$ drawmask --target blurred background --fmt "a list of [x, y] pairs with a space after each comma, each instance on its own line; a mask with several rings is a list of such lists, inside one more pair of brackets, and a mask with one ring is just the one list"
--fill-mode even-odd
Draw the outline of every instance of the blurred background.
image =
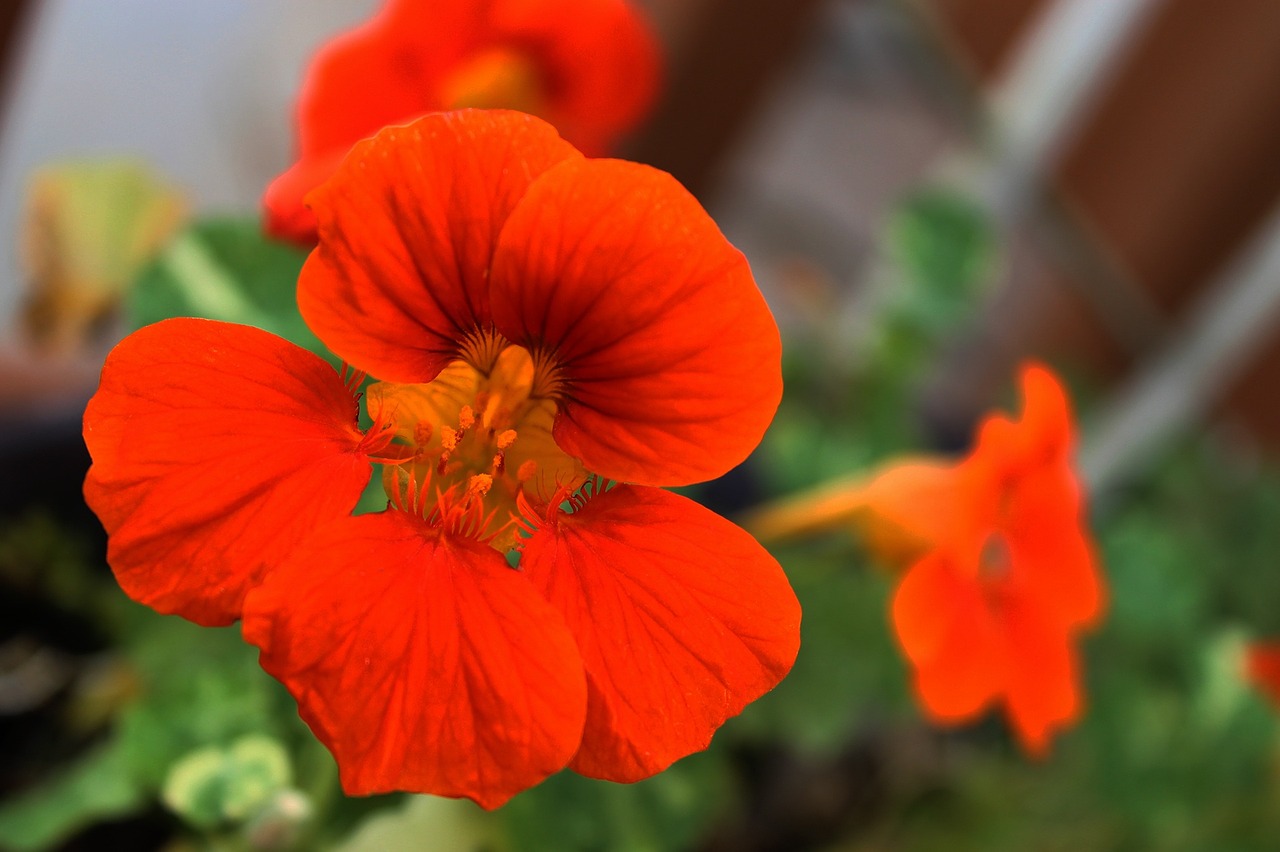
[[[1280, 175], [1269, 163], [1279, 135], [1280, 12], [1267, 0], [1237, 0], [1221, 15], [1192, 0], [981, 0], [807, 0], [721, 5], [711, 0], [648, 0], [647, 7], [665, 46], [668, 68], [664, 101], [623, 153], [673, 172], [713, 210], [729, 237], [745, 250], [782, 315], [795, 276], [856, 303], [887, 215], [909, 190], [924, 184], [956, 188], [980, 203], [998, 227], [1005, 255], [981, 320], [954, 346], [930, 393], [939, 417], [965, 419], [989, 403], [1018, 357], [1061, 355], [1107, 384], [1176, 359], [1209, 333], [1209, 316], [1251, 293], [1246, 281], [1270, 277], [1245, 260], [1249, 248], [1264, 253]], [[100, 2], [7, 0], [0, 15], [4, 101], [0, 138], [0, 318], [13, 338], [31, 273], [20, 262], [24, 202], [33, 170], [54, 160], [112, 155], [137, 158], [183, 190], [197, 213], [256, 210], [262, 187], [291, 161], [291, 105], [304, 62], [321, 42], [372, 14], [374, 2]], [[1184, 407], [1225, 414], [1264, 445], [1280, 426], [1280, 404], [1266, 390], [1274, 346], [1268, 297], [1260, 291], [1250, 303], [1250, 329], [1232, 328], [1219, 339], [1210, 378], [1186, 376]]]
[[[1081, 460], [1113, 593], [1110, 619], [1089, 648], [1089, 717], [1043, 764], [1021, 758], [996, 721], [959, 732], [931, 732], [916, 715], [884, 617], [887, 584], [843, 535], [776, 550], [806, 606], [805, 647], [794, 676], [720, 735], [715, 749], [633, 789], [554, 779], [487, 821], [457, 803], [365, 803], [346, 813], [300, 781], [318, 837], [353, 848], [914, 849], [1273, 849], [1280, 834], [1280, 755], [1273, 713], [1242, 681], [1242, 645], [1278, 630], [1280, 483], [1271, 466], [1280, 435], [1280, 166], [1280, 3], [1262, 0], [646, 0], [667, 59], [664, 96], [620, 154], [670, 171], [700, 199], [748, 259], [783, 328], [789, 386], [778, 421], [758, 455], [729, 487], [709, 485], [700, 497], [727, 515], [908, 451], [963, 451], [981, 414], [1008, 401], [1017, 363], [1044, 358], [1071, 379], [1082, 418]], [[114, 801], [95, 800], [114, 763], [77, 782], [58, 782], [86, 751], [100, 747], [149, 676], [164, 680], [166, 661], [145, 663], [151, 627], [96, 627], [77, 570], [105, 578], [102, 535], [78, 495], [87, 459], [78, 420], [107, 349], [151, 306], [123, 311], [94, 288], [52, 293], [40, 266], [32, 176], [54, 162], [123, 156], [180, 193], [186, 217], [255, 217], [264, 185], [292, 162], [292, 105], [305, 61], [322, 42], [370, 16], [374, 0], [3, 0], [0, 20], [0, 522], [0, 797], [45, 804], [0, 813], [0, 848], [257, 848], [226, 814], [204, 823], [156, 797], [172, 761]], [[256, 676], [233, 649], [227, 684]], [[411, 829], [371, 827], [372, 815], [395, 812]], [[67, 735], [67, 712], [99, 712]], [[274, 708], [272, 685], [242, 687]], [[218, 736], [257, 730], [238, 716]]]

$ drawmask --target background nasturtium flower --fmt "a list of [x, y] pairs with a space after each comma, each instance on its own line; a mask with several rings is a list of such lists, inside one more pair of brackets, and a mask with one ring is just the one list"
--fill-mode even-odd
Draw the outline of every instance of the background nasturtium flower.
[[1245, 649], [1245, 678], [1278, 709], [1280, 709], [1280, 641], [1274, 639], [1250, 643]]
[[[780, 337], [745, 261], [688, 193], [664, 172], [622, 161], [586, 159], [540, 120], [512, 111], [437, 113], [363, 141], [313, 198], [320, 238], [299, 279], [299, 304], [311, 328], [358, 372], [339, 374], [316, 356], [258, 329], [203, 320], [169, 319], [128, 336], [110, 355], [84, 421], [92, 462], [84, 493], [110, 535], [108, 558], [123, 588], [138, 601], [207, 625], [243, 620], [243, 636], [261, 650], [261, 664], [291, 690], [307, 723], [335, 755], [349, 794], [404, 790], [468, 797], [490, 808], [566, 766], [593, 777], [633, 782], [706, 745], [717, 727], [783, 678], [798, 651], [799, 606], [777, 562], [745, 532], [696, 503], [659, 488], [715, 477], [741, 461], [762, 437], [781, 395]], [[373, 462], [381, 465], [389, 506], [384, 512], [351, 516]], [[364, 370], [386, 379], [366, 392], [372, 428], [357, 427], [358, 387]]]
[[404, 123], [428, 112], [472, 107], [518, 109], [553, 123], [565, 139], [589, 156], [606, 155], [617, 138], [635, 127], [648, 112], [657, 94], [660, 71], [659, 46], [645, 18], [626, 0], [390, 0], [370, 21], [330, 41], [313, 58], [299, 94], [297, 124], [298, 162], [268, 186], [264, 198], [268, 233], [308, 245], [315, 242], [315, 217], [303, 202], [307, 193], [330, 176], [352, 145], [388, 125]]
[[915, 668], [915, 686], [924, 709], [937, 722], [959, 722], [971, 719], [1000, 700], [1021, 743], [1033, 755], [1046, 753], [1052, 730], [1070, 724], [1080, 713], [1073, 634], [1096, 619], [1102, 607], [1101, 582], [1085, 518], [1081, 488], [1072, 466], [1073, 428], [1067, 398], [1058, 380], [1044, 366], [1027, 365], [1020, 371], [1025, 408], [1019, 420], [993, 414], [981, 425], [973, 453], [956, 465], [919, 462], [889, 468], [865, 487], [860, 525], [880, 529], [879, 542], [895, 542], [888, 552], [914, 553], [892, 601], [892, 619], [902, 647]]

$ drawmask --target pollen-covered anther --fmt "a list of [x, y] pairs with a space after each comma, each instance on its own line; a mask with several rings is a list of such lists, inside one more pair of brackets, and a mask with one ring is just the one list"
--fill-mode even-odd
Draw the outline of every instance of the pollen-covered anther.
[[441, 443], [442, 451], [446, 456], [456, 450], [461, 435], [458, 431], [447, 426], [441, 427]]
[[476, 420], [474, 412], [470, 405], [463, 405], [459, 412], [459, 432], [464, 433], [471, 429], [475, 424]]
[[533, 478], [537, 471], [537, 462], [530, 458], [521, 464], [517, 472], [517, 479], [520, 483], [524, 483]]
[[441, 453], [437, 461], [436, 470], [437, 475], [443, 476], [448, 472], [450, 456], [457, 448], [460, 435], [454, 430], [447, 426], [441, 428]]
[[516, 442], [517, 432], [513, 429], [506, 429], [497, 435], [495, 443], [498, 452], [492, 457], [491, 470], [495, 476], [502, 475], [505, 470], [505, 452]]
[[468, 501], [475, 498], [482, 498], [487, 495], [491, 488], [493, 483], [493, 477], [487, 474], [478, 474], [470, 477], [467, 487], [466, 498]]

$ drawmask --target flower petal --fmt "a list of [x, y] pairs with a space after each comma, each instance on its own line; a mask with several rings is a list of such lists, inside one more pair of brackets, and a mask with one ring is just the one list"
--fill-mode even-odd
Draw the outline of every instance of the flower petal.
[[108, 560], [128, 595], [164, 613], [176, 613], [204, 625], [227, 624], [238, 618], [244, 592], [315, 527], [352, 510], [371, 473], [356, 423], [356, 402], [336, 372], [319, 357], [258, 329], [199, 319], [171, 319], [139, 330], [120, 343], [106, 359], [99, 388], [84, 416], [84, 438], [94, 462], [85, 481], [85, 497], [109, 534]]
[[1042, 613], [1032, 600], [1015, 597], [1006, 602], [1004, 621], [1008, 636], [1009, 674], [1006, 690], [1006, 702], [1009, 719], [1021, 743], [1029, 754], [1039, 757], [1047, 753], [1050, 735], [1054, 729], [1069, 726], [1080, 714], [1075, 658], [1070, 634], [1055, 623], [1052, 613]]
[[1074, 442], [1074, 434], [1070, 405], [1062, 384], [1048, 368], [1035, 362], [1026, 362], [1019, 367], [1019, 380], [1024, 400], [1021, 425], [1039, 446], [1059, 449], [1065, 453], [1070, 451]]
[[459, 355], [468, 336], [491, 325], [488, 275], [495, 241], [510, 211], [536, 177], [559, 161], [581, 156], [545, 122], [516, 112], [465, 110], [426, 116], [407, 126], [388, 128], [354, 148], [332, 179], [307, 197], [319, 221], [320, 242], [300, 273], [298, 297], [302, 314], [315, 333], [339, 356], [384, 380], [403, 383], [429, 381]]
[[325, 155], [317, 155], [302, 159], [271, 182], [263, 194], [264, 230], [270, 237], [294, 243], [305, 248], [313, 246], [316, 240], [317, 221], [314, 212], [304, 204], [304, 197], [315, 187], [331, 176], [343, 159], [347, 149], [343, 147]]
[[1040, 610], [1063, 628], [1093, 623], [1104, 606], [1104, 592], [1092, 541], [1083, 514], [1079, 485], [1073, 473], [1063, 461], [1026, 472], [1016, 484], [1009, 505], [1005, 529], [1016, 580], [1029, 596], [1034, 597]]
[[419, 0], [388, 0], [373, 18], [327, 42], [312, 58], [298, 95], [297, 118], [298, 161], [269, 185], [263, 199], [268, 234], [307, 246], [316, 244], [317, 224], [315, 215], [303, 202], [308, 193], [330, 177], [353, 145], [388, 125], [401, 123], [446, 106], [439, 96], [439, 83], [451, 65], [472, 48], [484, 13], [478, 4]]
[[559, 514], [539, 528], [525, 546], [520, 568], [565, 618], [581, 650], [588, 681], [587, 720], [581, 748], [570, 766], [584, 775], [618, 781], [634, 781], [656, 773], [683, 756], [706, 747], [718, 726], [772, 687], [789, 671], [798, 650], [800, 609], [786, 578], [776, 561], [744, 531], [688, 499], [657, 489], [621, 485], [595, 496], [574, 514]]
[[996, 477], [1017, 477], [1027, 470], [1060, 462], [1068, 465], [1074, 446], [1074, 434], [1069, 403], [1061, 383], [1046, 367], [1029, 361], [1020, 367], [1020, 385], [1024, 401], [1022, 411], [1016, 420], [1003, 413], [990, 414], [979, 426], [973, 457], [982, 460]]
[[906, 568], [926, 551], [947, 539], [956, 523], [961, 487], [954, 464], [925, 459], [897, 461], [884, 469], [858, 490], [856, 508], [851, 517], [867, 548], [879, 558], [895, 566]]
[[1280, 643], [1273, 639], [1251, 643], [1245, 648], [1244, 676], [1259, 692], [1267, 698], [1274, 707], [1280, 708]]
[[981, 470], [991, 492], [978, 500], [1000, 510], [995, 520], [1008, 542], [1020, 593], [1036, 598], [1038, 610], [1064, 628], [1094, 622], [1103, 607], [1104, 593], [1086, 517], [1082, 484], [1071, 462], [1074, 439], [1069, 403], [1062, 385], [1048, 369], [1032, 362], [1021, 366], [1020, 377], [1024, 403], [1020, 419], [1013, 421], [994, 416], [983, 426], [975, 453], [964, 465], [967, 471]]
[[1003, 691], [1006, 666], [1000, 627], [991, 616], [980, 586], [957, 572], [942, 553], [930, 553], [908, 571], [897, 588], [891, 608], [895, 630], [905, 652], [915, 667], [915, 685], [923, 706], [930, 716], [941, 721], [957, 721], [974, 716]]
[[773, 416], [782, 392], [778, 329], [742, 255], [729, 244], [694, 198], [669, 175], [642, 165], [610, 160], [574, 160], [561, 163], [534, 182], [505, 224], [494, 259], [491, 282], [494, 323], [508, 339], [533, 351], [552, 351], [563, 381], [555, 438], [566, 452], [581, 459], [587, 468], [609, 478], [651, 485], [682, 485], [718, 476], [742, 461], [758, 443]]
[[297, 700], [301, 716], [336, 757], [344, 790], [353, 796], [400, 790], [472, 799], [491, 809], [565, 766], [579, 745], [586, 705], [585, 683], [579, 653], [560, 617], [495, 550], [466, 538], [451, 536], [406, 513], [389, 511], [343, 519], [318, 532], [246, 598], [244, 638], [261, 649], [261, 666], [284, 683]]
[[539, 59], [550, 84], [547, 118], [563, 136], [590, 157], [607, 155], [615, 138], [638, 122], [650, 108], [658, 92], [661, 60], [657, 39], [637, 5], [627, 0], [500, 0], [491, 5], [490, 18], [497, 40], [522, 46]]
[[298, 96], [298, 141], [302, 158], [345, 152], [358, 140], [372, 136], [385, 125], [403, 123], [421, 114], [446, 107], [438, 97], [438, 83], [453, 65], [473, 49], [485, 16], [484, 4], [451, 0], [387, 0], [374, 17], [326, 43], [312, 58]]

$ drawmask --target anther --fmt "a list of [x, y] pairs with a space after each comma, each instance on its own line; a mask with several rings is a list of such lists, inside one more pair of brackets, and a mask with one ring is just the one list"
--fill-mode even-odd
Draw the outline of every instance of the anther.
[[524, 483], [531, 479], [536, 474], [537, 468], [536, 460], [530, 459], [523, 462], [517, 472], [517, 478], [520, 483]]
[[456, 449], [461, 435], [459, 432], [447, 426], [441, 427], [441, 444], [443, 452], [443, 456], [446, 457]]
[[491, 490], [493, 479], [489, 474], [477, 474], [469, 478], [464, 502], [464, 506], [470, 505], [471, 501], [477, 498], [483, 498]]
[[476, 419], [473, 409], [468, 405], [463, 405], [459, 412], [459, 431], [464, 433], [472, 428], [475, 424]]
[[506, 429], [497, 436], [496, 442], [497, 450], [504, 451], [510, 448], [517, 438], [517, 432], [513, 429]]
[[426, 421], [418, 421], [414, 428], [414, 441], [416, 446], [420, 448], [426, 446], [429, 442], [433, 433], [433, 428], [430, 422]]

